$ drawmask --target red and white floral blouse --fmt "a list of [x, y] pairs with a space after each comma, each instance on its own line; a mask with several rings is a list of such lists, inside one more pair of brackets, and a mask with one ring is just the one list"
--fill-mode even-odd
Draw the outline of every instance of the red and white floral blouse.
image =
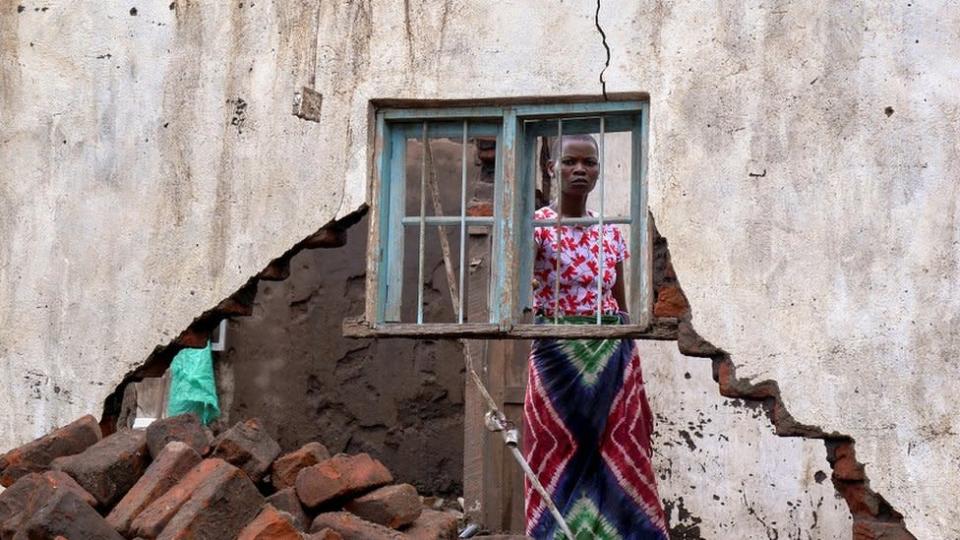
[[[560, 229], [558, 250], [557, 228], [553, 226], [535, 227], [534, 240], [537, 249], [534, 264], [534, 306], [536, 312], [551, 315], [557, 310], [557, 301], [555, 297], [557, 258], [558, 251], [560, 256], [559, 313], [563, 315], [595, 315], [597, 306], [597, 277], [599, 273], [598, 247], [600, 235], [599, 225], [562, 225]], [[616, 264], [627, 259], [630, 253], [619, 227], [605, 223], [603, 230], [604, 267], [602, 289], [602, 310], [605, 314], [618, 312], [620, 308], [612, 293], [616, 278]], [[557, 213], [548, 206], [535, 211], [535, 220], [556, 220]]]

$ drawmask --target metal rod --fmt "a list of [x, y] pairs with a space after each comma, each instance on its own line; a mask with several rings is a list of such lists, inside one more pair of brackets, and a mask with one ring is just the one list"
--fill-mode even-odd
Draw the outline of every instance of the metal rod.
[[557, 205], [555, 229], [556, 246], [555, 251], [556, 260], [555, 265], [554, 325], [558, 323], [559, 319], [560, 291], [560, 274], [561, 248], [562, 235], [561, 231], [562, 221], [562, 159], [563, 152], [562, 129], [563, 118], [558, 119], [557, 156], [552, 156], [554, 161], [554, 174], [556, 181], [555, 189]]
[[[549, 510], [557, 521], [558, 525], [570, 539], [574, 538], [566, 522], [547, 491], [534, 473], [518, 448], [519, 434], [500, 409], [475, 369], [473, 354], [468, 340], [460, 339], [464, 354], [464, 362], [468, 377], [474, 384], [488, 408], [487, 418], [495, 422], [500, 428], [502, 438], [533, 487], [540, 494]], [[453, 264], [445, 227], [439, 227], [443, 260], [449, 284], [450, 300], [454, 310], [458, 311], [458, 302], [454, 299], [459, 296], [453, 281]], [[429, 144], [424, 144], [425, 164], [429, 163], [431, 187], [433, 191], [433, 202], [435, 213], [439, 215], [443, 214], [437, 181], [433, 174], [432, 153], [429, 149]]]
[[422, 131], [422, 146], [420, 197], [420, 211], [419, 215], [420, 221], [419, 233], [418, 266], [418, 293], [417, 316], [417, 323], [422, 325], [423, 321], [424, 266], [425, 237], [426, 186], [427, 170], [427, 122], [423, 122]]
[[[446, 226], [441, 225], [437, 227], [440, 243], [443, 258], [445, 262], [446, 279], [451, 300], [460, 296], [457, 285], [456, 276], [452, 264], [447, 265], [445, 261], [452, 260], [450, 243], [448, 238]], [[426, 162], [428, 173], [428, 181], [434, 213], [439, 216], [443, 216], [444, 212], [442, 205], [439, 185], [433, 159], [432, 148], [428, 141], [425, 147]], [[454, 311], [454, 317], [459, 319], [458, 305], [455, 302], [452, 307]]]
[[[427, 226], [448, 225], [459, 225], [461, 222], [461, 216], [425, 216], [424, 221]], [[487, 216], [466, 216], [462, 219], [469, 225], [491, 225], [495, 223], [495, 219]], [[406, 226], [419, 226], [420, 222], [419, 216], [407, 216], [402, 219], [402, 224]], [[623, 223], [629, 223], [628, 218], [623, 218]]]
[[600, 117], [600, 138], [598, 146], [598, 159], [600, 195], [599, 228], [598, 260], [599, 264], [599, 278], [597, 284], [597, 292], [598, 294], [596, 319], [597, 325], [601, 324], [602, 318], [603, 296], [603, 288], [605, 272], [604, 247], [605, 234], [604, 225], [604, 171], [603, 166], [605, 134], [605, 117]]
[[[461, 221], [461, 216], [425, 216], [424, 221], [427, 226], [459, 225]], [[563, 223], [566, 225], [595, 225], [599, 223], [598, 217], [568, 217], [564, 218]], [[464, 219], [467, 225], [491, 225], [495, 223], [495, 218], [484, 216], [465, 216]], [[631, 218], [619, 216], [617, 217], [605, 217], [604, 224], [619, 224], [628, 225], [632, 223]], [[421, 220], [419, 216], [407, 216], [402, 218], [402, 224], [405, 226], [419, 226]], [[541, 220], [531, 222], [538, 227], [555, 225], [555, 220]]]
[[467, 179], [467, 151], [468, 121], [464, 120], [463, 125], [461, 167], [461, 204], [460, 227], [460, 244], [459, 277], [458, 319], [458, 323], [462, 324], [464, 320], [464, 285], [465, 263], [466, 221], [466, 201]]
[[[599, 223], [599, 218], [595, 217], [581, 217], [577, 218], [568, 216], [564, 218], [564, 225], [595, 225]], [[604, 218], [604, 224], [630, 224], [632, 220], [628, 217]], [[534, 220], [533, 223], [537, 226], [549, 226], [554, 224], [555, 220]], [[428, 217], [428, 219], [428, 225], [430, 222]]]

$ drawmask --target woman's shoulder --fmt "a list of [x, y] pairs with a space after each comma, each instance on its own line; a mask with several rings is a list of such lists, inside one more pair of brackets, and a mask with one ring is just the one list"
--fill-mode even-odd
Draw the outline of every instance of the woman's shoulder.
[[556, 218], [556, 213], [553, 209], [548, 206], [545, 206], [535, 211], [534, 218], [538, 220]]

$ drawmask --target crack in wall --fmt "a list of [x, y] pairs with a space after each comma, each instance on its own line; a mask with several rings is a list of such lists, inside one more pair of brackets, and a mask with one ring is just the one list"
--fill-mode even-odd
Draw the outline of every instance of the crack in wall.
[[611, 59], [611, 51], [607, 41], [607, 37], [605, 32], [600, 24], [599, 17], [601, 6], [601, 0], [597, 0], [595, 15], [595, 26], [601, 36], [603, 46], [606, 53], [606, 57], [604, 66], [599, 75], [599, 79], [601, 86], [603, 98], [606, 102], [607, 98], [607, 94], [605, 76], [605, 71], [609, 66]]
[[[722, 396], [744, 401], [746, 406], [759, 406], [769, 419], [777, 436], [824, 440], [827, 460], [832, 470], [832, 482], [838, 494], [845, 500], [853, 518], [853, 540], [917, 540], [907, 529], [902, 514], [897, 511], [879, 494], [871, 489], [864, 465], [856, 460], [855, 440], [847, 435], [798, 422], [787, 410], [777, 382], [769, 379], [758, 382], [736, 377], [736, 367], [728, 353], [710, 343], [698, 334], [692, 324], [692, 312], [671, 263], [667, 240], [659, 234], [652, 216], [650, 216], [654, 243], [654, 317], [676, 316], [679, 320], [676, 339], [679, 351], [684, 355], [711, 359], [714, 379]], [[259, 280], [280, 281], [290, 276], [290, 259], [304, 249], [319, 247], [338, 247], [344, 245], [346, 229], [360, 221], [368, 209], [364, 206], [341, 220], [329, 223], [295, 245], [268, 265], [233, 294], [199, 316], [175, 339], [165, 346], [159, 346], [139, 368], [127, 374], [112, 394], [105, 400], [101, 422], [105, 434], [115, 432], [121, 411], [123, 393], [129, 384], [147, 377], [161, 375], [169, 366], [175, 354], [185, 347], [202, 347], [215, 327], [226, 317], [251, 315]], [[683, 509], [685, 523], [677, 524], [671, 531], [672, 538], [699, 538], [699, 519]], [[416, 415], [425, 411], [416, 404], [409, 403], [408, 413]], [[665, 500], [665, 505], [682, 504], [682, 499], [676, 503]]]
[[192, 323], [175, 338], [165, 345], [157, 346], [139, 367], [127, 373], [117, 387], [104, 401], [100, 423], [104, 436], [116, 431], [130, 411], [123, 410], [124, 392], [129, 385], [149, 377], [160, 377], [167, 370], [176, 354], [185, 348], [197, 348], [205, 346], [215, 328], [226, 318], [252, 315], [259, 281], [281, 281], [290, 276], [290, 261], [298, 253], [306, 249], [325, 247], [340, 247], [346, 243], [346, 229], [360, 221], [369, 209], [364, 205], [340, 220], [331, 221], [293, 246], [280, 256], [274, 259], [260, 272], [251, 278], [235, 292], [194, 319]]
[[727, 398], [743, 400], [747, 405], [754, 404], [761, 406], [773, 426], [777, 436], [824, 440], [826, 458], [832, 469], [832, 482], [838, 494], [845, 500], [853, 518], [853, 540], [917, 540], [907, 529], [902, 514], [894, 509], [880, 494], [872, 490], [863, 464], [856, 460], [855, 443], [853, 437], [833, 431], [828, 432], [819, 427], [800, 423], [791, 415], [784, 404], [778, 382], [769, 379], [757, 382], [737, 377], [735, 364], [728, 353], [710, 343], [697, 333], [692, 323], [692, 312], [672, 267], [667, 242], [653, 226], [654, 249], [661, 252], [660, 257], [655, 256], [654, 274], [656, 303], [654, 313], [661, 306], [662, 292], [672, 285], [678, 290], [680, 301], [670, 298], [668, 309], [679, 311], [677, 342], [680, 352], [687, 356], [709, 358], [712, 363], [713, 379], [718, 383], [720, 394]]

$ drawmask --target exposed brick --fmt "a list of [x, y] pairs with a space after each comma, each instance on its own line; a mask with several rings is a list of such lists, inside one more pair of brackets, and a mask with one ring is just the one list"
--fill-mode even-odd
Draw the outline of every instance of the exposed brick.
[[24, 523], [22, 527], [13, 538], [19, 540], [53, 538], [60, 536], [74, 540], [90, 539], [107, 540], [123, 540], [122, 536], [118, 533], [87, 503], [71, 491], [61, 490], [55, 494]]
[[865, 470], [863, 465], [857, 462], [854, 449], [853, 444], [839, 444], [834, 452], [835, 460], [833, 464], [833, 477], [837, 479], [849, 481], [862, 481], [866, 479]]
[[317, 532], [310, 534], [305, 537], [308, 540], [343, 540], [343, 536], [337, 532], [329, 528], [325, 528]]
[[294, 526], [299, 530], [306, 530], [309, 525], [309, 520], [296, 493], [294, 488], [290, 487], [279, 491], [268, 497], [266, 501], [278, 510], [287, 514], [292, 518]]
[[479, 217], [490, 217], [494, 215], [494, 209], [492, 203], [483, 201], [471, 201], [471, 202], [467, 209], [466, 213], [468, 216]]
[[50, 468], [50, 463], [56, 458], [80, 453], [101, 439], [101, 430], [94, 416], [87, 415], [25, 445], [10, 451], [0, 457], [0, 486], [9, 487], [21, 477], [32, 472], [41, 472]]
[[331, 457], [329, 452], [325, 446], [318, 442], [310, 442], [299, 449], [284, 455], [273, 462], [271, 473], [271, 481], [278, 491], [294, 485], [298, 474], [303, 468], [314, 465]]
[[190, 539], [220, 539], [235, 538], [245, 526], [255, 518], [264, 504], [264, 499], [248, 476], [239, 468], [226, 464], [226, 471], [215, 478], [208, 477], [180, 507], [160, 533], [157, 540]]
[[907, 531], [902, 523], [866, 520], [864, 521], [855, 521], [853, 528], [853, 540], [916, 540], [916, 537]]
[[218, 483], [234, 468], [224, 461], [219, 459], [206, 459], [191, 469], [182, 480], [169, 489], [137, 515], [131, 526], [131, 535], [136, 535], [145, 538], [154, 538], [158, 536], [166, 525], [181, 507], [200, 486], [205, 483]]
[[34, 514], [49, 500], [57, 493], [61, 491], [69, 491], [91, 507], [97, 504], [97, 500], [65, 473], [58, 471], [48, 471], [41, 473], [31, 473], [24, 476], [0, 494], [0, 538], [9, 538], [20, 528], [24, 521]]
[[91, 446], [79, 454], [58, 458], [51, 463], [54, 469], [63, 471], [70, 475], [85, 489], [96, 498], [101, 508], [108, 508], [114, 505], [136, 482], [145, 470], [149, 463], [145, 432], [141, 430], [125, 430], [116, 433]]
[[405, 539], [406, 536], [392, 529], [362, 519], [349, 512], [329, 512], [319, 514], [314, 520], [311, 526], [311, 532], [319, 532], [326, 528], [330, 528], [340, 534], [344, 540], [396, 540]]
[[396, 529], [401, 528], [414, 522], [420, 515], [422, 508], [421, 502], [415, 487], [409, 484], [400, 484], [382, 487], [346, 503], [344, 509], [349, 511], [366, 520]]
[[354, 455], [339, 454], [316, 465], [302, 469], [297, 477], [296, 484], [297, 495], [306, 507], [313, 509], [328, 501], [344, 496], [363, 492], [393, 482], [392, 476], [385, 466], [365, 453]]
[[654, 315], [658, 317], [668, 317], [681, 318], [688, 314], [689, 310], [689, 304], [682, 291], [676, 286], [669, 285], [661, 287], [657, 293], [657, 300], [654, 306]]
[[171, 441], [158, 454], [139, 481], [133, 486], [110, 513], [107, 518], [109, 524], [124, 535], [129, 535], [133, 520], [150, 504], [165, 493], [202, 460], [195, 449], [183, 442]]
[[151, 456], [155, 459], [168, 443], [172, 441], [179, 441], [185, 443], [194, 449], [201, 457], [208, 453], [212, 439], [212, 435], [202, 424], [195, 414], [189, 413], [158, 420], [150, 424], [146, 430], [148, 447]]
[[300, 534], [296, 528], [275, 508], [271, 505], [267, 503], [254, 520], [247, 525], [239, 534], [236, 540], [300, 540]]
[[410, 540], [442, 540], [453, 539], [457, 537], [457, 528], [459, 520], [458, 516], [450, 512], [441, 511], [430, 509], [423, 509], [420, 515], [411, 526], [403, 531]]
[[263, 428], [259, 419], [251, 419], [237, 424], [217, 437], [214, 442], [214, 448], [211, 455], [222, 459], [240, 468], [254, 481], [260, 481], [280, 452], [280, 447]]

